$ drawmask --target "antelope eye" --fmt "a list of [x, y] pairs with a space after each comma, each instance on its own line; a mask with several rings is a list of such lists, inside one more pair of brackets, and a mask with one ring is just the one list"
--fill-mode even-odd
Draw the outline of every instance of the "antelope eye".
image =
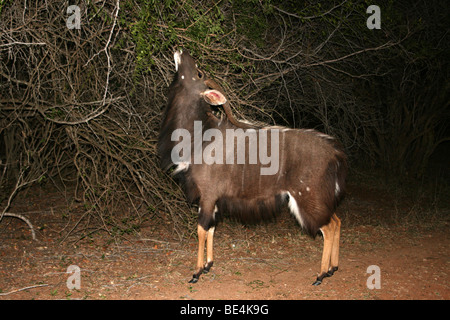
[[203, 73], [202, 72], [198, 70], [198, 78], [202, 79], [201, 78], [203, 77]]

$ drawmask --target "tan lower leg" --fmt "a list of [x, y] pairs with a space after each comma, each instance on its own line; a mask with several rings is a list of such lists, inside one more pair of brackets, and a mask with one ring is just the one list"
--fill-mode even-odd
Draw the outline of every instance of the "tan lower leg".
[[207, 239], [207, 263], [209, 263], [213, 261], [213, 240], [215, 228], [213, 227], [212, 227], [208, 230]]
[[332, 249], [334, 241], [335, 231], [336, 222], [332, 219], [331, 219], [329, 224], [326, 225], [321, 228], [322, 234], [323, 234], [324, 244], [322, 257], [320, 275], [318, 276], [321, 276], [328, 272], [330, 265], [330, 261]]
[[198, 239], [199, 243], [198, 250], [197, 269], [196, 273], [200, 273], [203, 268], [204, 264], [204, 255], [205, 243], [207, 232], [201, 225], [198, 225]]
[[334, 218], [335, 222], [335, 226], [334, 237], [332, 246], [331, 257], [331, 266], [332, 268], [336, 268], [338, 267], [339, 259], [339, 252], [340, 238], [340, 234], [341, 220], [334, 214], [332, 218]]

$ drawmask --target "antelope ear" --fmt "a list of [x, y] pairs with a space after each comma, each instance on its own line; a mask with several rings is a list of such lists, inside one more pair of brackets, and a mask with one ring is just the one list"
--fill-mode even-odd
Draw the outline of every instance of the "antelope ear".
[[202, 93], [204, 99], [208, 104], [217, 106], [218, 105], [222, 105], [226, 103], [228, 101], [227, 100], [223, 94], [217, 90], [207, 90]]

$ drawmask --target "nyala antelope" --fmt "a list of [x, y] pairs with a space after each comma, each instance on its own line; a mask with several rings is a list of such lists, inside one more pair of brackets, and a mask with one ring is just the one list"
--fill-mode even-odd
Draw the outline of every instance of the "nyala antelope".
[[[174, 177], [183, 185], [188, 201], [198, 204], [198, 256], [196, 270], [190, 282], [195, 284], [203, 273], [207, 273], [213, 265], [213, 238], [218, 214], [226, 213], [245, 222], [271, 219], [279, 212], [282, 205], [287, 203], [289, 209], [306, 233], [313, 237], [322, 232], [324, 243], [320, 271], [313, 285], [319, 285], [325, 277], [331, 276], [338, 268], [340, 230], [341, 222], [335, 211], [344, 193], [347, 170], [347, 159], [341, 146], [333, 137], [311, 129], [293, 129], [282, 127], [262, 127], [257, 130], [250, 124], [238, 121], [233, 118], [225, 96], [214, 81], [206, 77], [186, 50], [177, 50], [174, 55], [176, 73], [168, 94], [168, 105], [165, 111], [158, 143], [158, 151], [163, 169], [167, 170], [172, 167]], [[276, 150], [278, 154], [277, 172], [270, 174], [260, 174], [267, 164], [257, 157], [253, 157], [250, 151], [253, 146], [244, 136], [245, 143], [239, 148], [235, 144], [231, 150], [228, 144], [224, 151], [218, 148], [225, 145], [228, 135], [245, 129], [245, 134], [251, 131], [266, 150]], [[189, 147], [181, 151], [177, 146], [180, 142], [180, 136], [173, 133], [180, 129], [194, 137], [200, 129], [200, 136], [212, 131], [215, 138], [205, 139], [199, 142], [192, 138], [188, 142]], [[191, 161], [196, 157], [195, 152], [209, 153], [216, 161]], [[222, 106], [227, 116], [222, 118], [215, 115], [212, 106]], [[240, 157], [246, 161], [231, 161]], [[207, 259], [204, 263], [205, 243]], [[230, 141], [238, 139], [234, 136]]]

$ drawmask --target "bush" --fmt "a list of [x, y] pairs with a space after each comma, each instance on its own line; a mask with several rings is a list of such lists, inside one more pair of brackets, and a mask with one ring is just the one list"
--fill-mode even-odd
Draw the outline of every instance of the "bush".
[[0, 95], [1, 187], [4, 191], [3, 214], [7, 211], [14, 197], [21, 189], [34, 183], [51, 183], [77, 186], [73, 196], [85, 205], [84, 217], [112, 235], [131, 230], [143, 220], [167, 219], [181, 238], [195, 221], [195, 211], [188, 207], [180, 190], [159, 168], [155, 150], [161, 114], [173, 72], [173, 48], [179, 46], [188, 48], [198, 60], [200, 65], [223, 86], [238, 117], [295, 127], [313, 127], [336, 136], [343, 142], [354, 163], [356, 159], [393, 172], [415, 172], [420, 174], [437, 145], [448, 139], [448, 61], [443, 58], [448, 49], [443, 3], [419, 2], [415, 8], [387, 0], [382, 6], [382, 30], [366, 29], [366, 1], [352, 1], [323, 5], [317, 1], [292, 2], [280, 1], [161, 1], [141, 0], [80, 2], [81, 29], [67, 29], [66, 22], [69, 15], [59, 1], [7, 1], [0, 1]]

